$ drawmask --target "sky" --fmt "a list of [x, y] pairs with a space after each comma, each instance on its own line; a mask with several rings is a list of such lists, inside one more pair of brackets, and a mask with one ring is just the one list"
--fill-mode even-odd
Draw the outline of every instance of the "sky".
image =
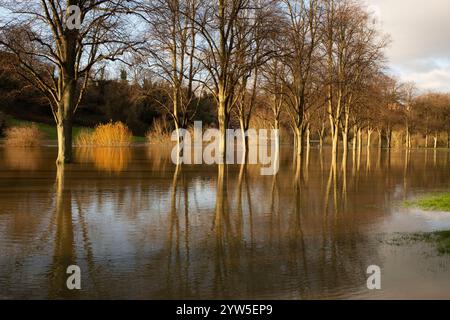
[[386, 52], [389, 63], [389, 72], [403, 81], [413, 81], [420, 91], [450, 91], [450, 0], [365, 0], [369, 10], [376, 16], [382, 32], [389, 34], [392, 41]]

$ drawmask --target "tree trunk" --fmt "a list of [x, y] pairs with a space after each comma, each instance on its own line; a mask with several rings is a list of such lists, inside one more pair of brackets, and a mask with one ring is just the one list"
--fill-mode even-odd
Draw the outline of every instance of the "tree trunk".
[[323, 135], [321, 131], [319, 129], [318, 133], [319, 139], [319, 149], [322, 150], [323, 148]]
[[348, 152], [348, 129], [347, 129], [344, 127], [342, 134], [343, 152], [343, 158], [347, 158]]
[[67, 118], [61, 121], [57, 125], [58, 149], [57, 164], [61, 164], [70, 163], [72, 160], [72, 120], [70, 115]]
[[333, 124], [334, 128], [332, 131], [332, 155], [333, 161], [336, 161], [337, 159], [338, 147], [339, 129], [339, 124], [337, 123], [338, 124]]
[[227, 142], [226, 141], [226, 131], [228, 123], [227, 122], [227, 114], [225, 98], [223, 94], [219, 94], [219, 99], [218, 118], [220, 134], [221, 137], [219, 143], [219, 155], [221, 160], [225, 160], [226, 158], [226, 151], [227, 153], [226, 146]]
[[361, 153], [362, 147], [362, 132], [361, 128], [358, 128], [357, 139], [358, 137], [358, 153]]
[[371, 147], [371, 139], [372, 131], [373, 130], [369, 129], [367, 131], [367, 149], [369, 150]]
[[409, 149], [411, 147], [410, 144], [410, 138], [409, 125], [408, 121], [406, 121], [405, 138], [405, 145], [406, 149]]
[[295, 128], [295, 138], [296, 152], [297, 156], [301, 156], [302, 155], [303, 141], [303, 130], [300, 128]]
[[358, 129], [356, 125], [353, 128], [353, 133], [352, 146], [353, 150], [356, 150], [357, 146], [357, 135]]
[[388, 128], [386, 134], [386, 138], [387, 148], [390, 149], [391, 149], [391, 144], [392, 132], [390, 128]]
[[379, 130], [378, 133], [378, 146], [381, 150], [382, 146], [382, 130]]
[[309, 155], [311, 145], [310, 144], [310, 130], [309, 125], [307, 125], [306, 132], [306, 142], [307, 152]]
[[425, 148], [428, 148], [428, 134], [426, 134], [425, 141]]
[[437, 133], [434, 137], [434, 149], [437, 149], [437, 145], [438, 139]]
[[343, 158], [345, 158], [346, 160], [348, 153], [348, 142], [349, 124], [349, 114], [348, 110], [345, 114], [343, 130], [342, 134], [343, 152]]

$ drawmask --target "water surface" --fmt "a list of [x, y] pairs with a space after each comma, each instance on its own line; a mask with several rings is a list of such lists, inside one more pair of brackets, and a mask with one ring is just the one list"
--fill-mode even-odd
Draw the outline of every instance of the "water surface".
[[[52, 147], [29, 149], [0, 147], [0, 298], [54, 298], [219, 299], [255, 299], [450, 298], [450, 256], [439, 256], [433, 244], [416, 242], [393, 246], [389, 240], [401, 233], [450, 229], [450, 214], [427, 213], [401, 207], [402, 201], [430, 192], [450, 190], [450, 153], [446, 151], [391, 151], [374, 149], [354, 158], [350, 152], [346, 170], [331, 166], [328, 151], [313, 150], [300, 162], [293, 161], [291, 148], [282, 148], [279, 173], [275, 176], [261, 176], [258, 165], [222, 167], [202, 165], [175, 167], [170, 160], [170, 151], [154, 147], [139, 146], [126, 149], [75, 149], [76, 161], [62, 172], [55, 169], [56, 149]], [[65, 290], [66, 267], [72, 264], [80, 266], [82, 273], [82, 291]], [[382, 290], [370, 291], [366, 286], [368, 265], [379, 265], [382, 271]]]

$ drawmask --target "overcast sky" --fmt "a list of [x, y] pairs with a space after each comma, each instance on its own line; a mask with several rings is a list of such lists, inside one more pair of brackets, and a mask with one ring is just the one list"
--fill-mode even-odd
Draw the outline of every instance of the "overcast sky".
[[450, 91], [450, 0], [365, 0], [370, 9], [377, 17], [383, 31], [390, 34], [392, 42], [387, 52], [391, 72], [403, 81], [414, 81], [420, 89], [424, 91], [431, 90]]

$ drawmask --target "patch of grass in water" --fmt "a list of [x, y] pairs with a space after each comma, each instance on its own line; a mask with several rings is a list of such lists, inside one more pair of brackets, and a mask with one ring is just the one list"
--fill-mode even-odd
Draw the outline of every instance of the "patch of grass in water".
[[450, 193], [446, 193], [442, 194], [439, 194], [426, 196], [422, 198], [412, 201], [408, 201], [403, 204], [407, 207], [417, 207], [423, 210], [428, 211], [443, 211], [450, 212]]
[[449, 254], [450, 252], [450, 231], [443, 231], [439, 232], [435, 232], [435, 236], [436, 235], [438, 239], [437, 243], [438, 247], [438, 251], [442, 254]]
[[413, 233], [401, 234], [386, 242], [389, 243], [387, 244], [398, 246], [420, 241], [434, 244], [439, 254], [450, 254], [450, 230], [446, 231], [442, 231], [422, 233]]

